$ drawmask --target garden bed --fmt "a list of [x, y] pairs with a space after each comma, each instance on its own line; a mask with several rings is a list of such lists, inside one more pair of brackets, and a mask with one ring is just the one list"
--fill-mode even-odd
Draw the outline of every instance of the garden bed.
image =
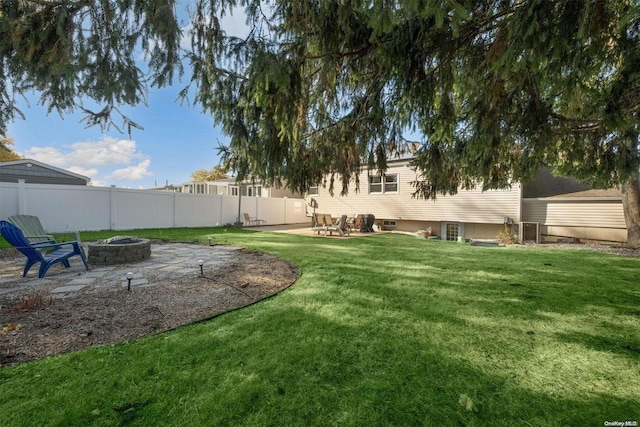
[[[294, 283], [298, 275], [298, 267], [268, 253], [244, 251], [236, 251], [234, 258], [212, 275], [179, 277], [174, 280], [167, 280], [159, 286], [139, 288], [129, 292], [124, 288], [87, 289], [62, 298], [52, 298], [48, 293], [55, 283], [38, 289], [25, 289], [25, 294], [0, 297], [0, 366], [32, 360], [103, 344], [122, 342], [167, 330], [251, 304], [279, 292]], [[20, 256], [9, 249], [2, 257]]]

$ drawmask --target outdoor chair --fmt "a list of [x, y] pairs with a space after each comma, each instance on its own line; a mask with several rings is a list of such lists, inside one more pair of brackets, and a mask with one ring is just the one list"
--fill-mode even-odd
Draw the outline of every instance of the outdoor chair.
[[325, 219], [325, 215], [324, 214], [314, 213], [313, 216], [313, 224], [312, 230], [319, 234], [321, 230], [322, 231], [326, 231]]
[[[57, 263], [62, 263], [66, 268], [70, 268], [69, 258], [79, 254], [86, 269], [89, 270], [89, 266], [78, 241], [74, 241], [62, 243], [52, 243], [48, 242], [31, 244], [25, 237], [23, 233], [18, 227], [7, 221], [0, 221], [0, 233], [6, 241], [23, 254], [27, 259], [24, 268], [22, 276], [25, 277], [30, 269], [35, 264], [40, 263], [38, 278], [43, 278], [50, 267]], [[47, 251], [52, 250], [44, 254], [40, 251]]]
[[245, 223], [249, 226], [256, 226], [265, 225], [267, 221], [254, 217], [250, 217], [248, 213], [244, 213], [243, 216], [244, 214]]
[[326, 236], [326, 232], [329, 232], [331, 236], [333, 232], [338, 232], [343, 238], [345, 235], [345, 231], [348, 236], [349, 234], [350, 236], [349, 231], [347, 224], [347, 215], [342, 215], [338, 221], [334, 224], [330, 226], [327, 226], [325, 233], [325, 237]]
[[347, 226], [349, 231], [354, 230], [358, 232], [360, 232], [360, 230], [362, 226], [362, 214], [359, 214], [354, 217], [351, 217], [347, 219]]
[[[26, 239], [32, 244], [39, 243], [57, 243], [53, 235], [54, 234], [66, 234], [68, 233], [52, 233], [45, 231], [38, 217], [31, 215], [15, 215], [9, 217], [8, 220], [22, 231]], [[74, 240], [80, 242], [79, 231], [69, 232], [68, 234], [73, 234], [75, 238]]]
[[328, 232], [332, 236], [334, 231], [338, 233], [342, 236], [346, 234], [349, 235], [349, 232], [347, 224], [347, 216], [343, 214], [335, 224], [332, 217], [330, 214], [314, 214], [314, 221], [317, 225], [311, 229], [319, 235], [322, 230], [326, 237]]

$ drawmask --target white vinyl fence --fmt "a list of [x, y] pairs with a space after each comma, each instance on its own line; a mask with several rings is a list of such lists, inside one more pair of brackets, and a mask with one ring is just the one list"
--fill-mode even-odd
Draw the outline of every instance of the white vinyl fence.
[[34, 215], [39, 217], [45, 229], [51, 232], [62, 232], [66, 230], [124, 230], [138, 228], [211, 227], [236, 222], [239, 210], [244, 223], [243, 212], [266, 221], [268, 225], [304, 223], [308, 221], [304, 199], [247, 197], [212, 195], [189, 194], [152, 190], [137, 190], [112, 187], [103, 187], [10, 183], [0, 182], [0, 220], [5, 220], [10, 216], [19, 214]]

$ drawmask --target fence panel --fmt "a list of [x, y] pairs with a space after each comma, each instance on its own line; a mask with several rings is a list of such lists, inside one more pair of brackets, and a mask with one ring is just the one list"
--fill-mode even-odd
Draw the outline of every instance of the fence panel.
[[67, 230], [101, 230], [105, 229], [122, 230], [137, 228], [200, 227], [219, 226], [236, 223], [239, 212], [243, 223], [243, 213], [266, 220], [268, 224], [302, 223], [307, 221], [304, 209], [304, 200], [271, 198], [211, 195], [185, 194], [151, 190], [138, 190], [107, 187], [75, 186], [15, 183], [0, 183], [0, 219], [5, 219], [11, 215], [25, 214], [38, 216], [46, 229], [52, 232], [61, 232]]
[[109, 188], [99, 187], [34, 184], [24, 184], [24, 202], [22, 214], [34, 215], [39, 217], [45, 229], [54, 232], [61, 232], [67, 229], [74, 230], [92, 230], [109, 229], [110, 217]]
[[175, 198], [176, 205], [175, 227], [199, 227], [214, 226], [221, 222], [220, 212], [222, 201], [220, 197], [216, 195], [207, 195], [189, 194], [173, 193]]
[[[221, 218], [220, 225], [228, 224], [232, 224], [236, 222], [238, 217], [238, 196], [228, 196], [220, 196], [222, 200]], [[243, 197], [242, 200], [246, 200], [246, 197]], [[242, 207], [240, 210], [242, 211]]]
[[284, 213], [287, 217], [283, 218], [283, 224], [293, 224], [310, 222], [310, 218], [306, 214], [306, 202], [304, 199], [290, 198], [285, 198], [285, 206]]
[[275, 224], [284, 224], [284, 214], [286, 199], [264, 198], [258, 198], [255, 210], [256, 214], [250, 216], [255, 216], [259, 219], [266, 221], [266, 224], [272, 225]]
[[0, 182], [0, 219], [5, 219], [10, 216], [18, 214], [19, 210], [18, 205], [18, 188], [17, 184], [15, 184]]
[[167, 192], [148, 190], [142, 190], [120, 189], [117, 188], [113, 190], [115, 197], [113, 201], [112, 211], [111, 228], [117, 230], [139, 228], [156, 228], [173, 227], [175, 218], [173, 193]]

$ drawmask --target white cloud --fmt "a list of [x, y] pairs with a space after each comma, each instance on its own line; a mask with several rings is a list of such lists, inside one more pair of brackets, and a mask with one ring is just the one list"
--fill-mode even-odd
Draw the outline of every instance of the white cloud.
[[[106, 184], [105, 179], [126, 180], [135, 180], [154, 175], [148, 169], [151, 162], [149, 158], [138, 150], [136, 141], [127, 139], [119, 139], [109, 136], [104, 136], [100, 141], [82, 141], [60, 147], [47, 146], [43, 147], [32, 147], [24, 153], [26, 157], [59, 167], [91, 178], [94, 186], [102, 186]], [[109, 175], [100, 178], [101, 173]], [[114, 171], [112, 167], [120, 167]]]
[[126, 181], [127, 180], [137, 180], [146, 177], [154, 176], [152, 172], [148, 171], [150, 164], [150, 160], [146, 159], [138, 164], [115, 170], [104, 178], [110, 179]]
[[70, 145], [59, 148], [49, 146], [43, 147], [33, 147], [26, 151], [26, 156], [34, 159], [58, 166], [70, 166], [83, 167], [86, 165], [109, 165], [128, 164], [134, 160], [140, 160], [146, 158], [143, 154], [137, 151], [136, 142], [132, 140], [118, 139], [109, 136], [105, 136], [101, 141], [95, 141], [77, 142]]
[[90, 186], [99, 187], [107, 187], [108, 185], [108, 183], [106, 181], [102, 180], [95, 180], [91, 179], [93, 180], [89, 183]]
[[181, 33], [180, 46], [181, 48], [190, 51], [191, 49], [191, 32], [193, 28], [193, 24], [189, 22], [189, 24], [181, 28], [182, 34]]
[[60, 152], [58, 148], [47, 146], [49, 147], [33, 147], [29, 149], [24, 153], [25, 157], [44, 162], [45, 163], [57, 166], [63, 166], [67, 164], [64, 154]]
[[232, 12], [234, 14], [228, 13], [220, 20], [220, 24], [221, 28], [225, 31], [227, 36], [232, 36], [240, 38], [244, 38], [248, 36], [250, 29], [246, 22], [247, 17], [242, 8], [235, 8]]
[[95, 142], [78, 142], [71, 145], [72, 150], [67, 157], [71, 164], [110, 165], [127, 164], [134, 160], [139, 160], [145, 157], [137, 151], [136, 142], [132, 140], [117, 139], [112, 137], [106, 136], [101, 141]]
[[72, 166], [65, 169], [75, 173], [89, 177], [96, 175], [100, 172], [97, 168], [85, 168], [76, 166]]

